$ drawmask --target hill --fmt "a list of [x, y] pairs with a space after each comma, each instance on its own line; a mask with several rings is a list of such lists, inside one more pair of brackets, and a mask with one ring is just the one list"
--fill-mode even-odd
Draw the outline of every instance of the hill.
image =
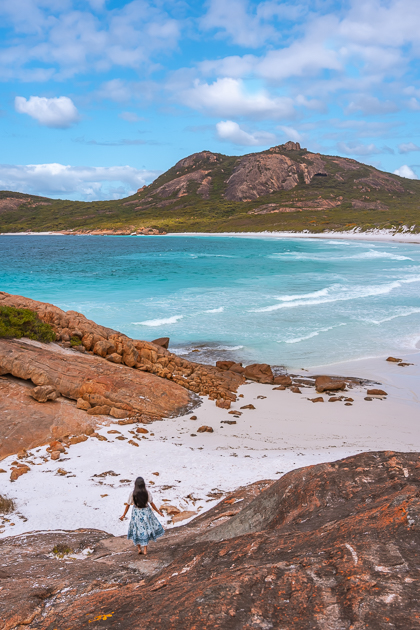
[[181, 160], [149, 185], [139, 189], [135, 195], [121, 200], [86, 202], [56, 200], [6, 191], [0, 191], [0, 232], [59, 230], [89, 231], [94, 230], [121, 230], [127, 233], [145, 227], [169, 232], [295, 230], [307, 230], [314, 231], [383, 228], [400, 228], [405, 225], [417, 232], [420, 228], [420, 181], [408, 180], [347, 158], [316, 154], [300, 147], [299, 143], [288, 142], [262, 152], [239, 156], [231, 156], [205, 151], [191, 155]]

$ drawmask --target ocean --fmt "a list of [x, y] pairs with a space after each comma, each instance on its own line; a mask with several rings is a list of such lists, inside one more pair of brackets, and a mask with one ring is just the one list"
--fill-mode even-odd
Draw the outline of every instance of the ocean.
[[213, 362], [218, 359], [231, 359], [246, 362], [264, 362], [290, 368], [310, 367], [354, 359], [415, 352], [420, 344], [420, 246], [410, 244], [324, 239], [200, 236], [125, 237], [16, 235], [0, 237], [0, 290], [55, 304], [65, 310], [76, 310], [99, 323], [116, 329], [134, 338], [151, 340], [169, 335], [171, 351], [201, 362]]

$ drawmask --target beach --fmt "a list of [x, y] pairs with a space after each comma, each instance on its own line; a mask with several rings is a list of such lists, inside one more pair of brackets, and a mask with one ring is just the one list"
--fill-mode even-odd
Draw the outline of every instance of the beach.
[[[158, 506], [171, 505], [182, 511], [192, 512], [189, 519], [174, 524], [168, 516], [161, 520], [166, 529], [183, 524], [212, 507], [240, 487], [262, 479], [276, 480], [289, 471], [305, 466], [336, 460], [365, 451], [420, 451], [420, 433], [418, 428], [420, 389], [420, 353], [399, 357], [411, 364], [404, 367], [381, 358], [367, 359], [293, 372], [302, 376], [325, 374], [364, 378], [371, 382], [336, 394], [353, 399], [352, 404], [345, 401], [328, 402], [330, 396], [317, 393], [314, 388], [301, 386], [301, 393], [274, 390], [273, 386], [249, 382], [239, 388], [237, 401], [229, 411], [215, 406], [214, 402], [203, 397], [201, 406], [186, 415], [148, 424], [138, 447], [128, 443], [137, 425], [118, 425], [113, 418], [104, 418], [100, 432], [108, 441], [89, 440], [72, 446], [58, 461], [44, 460], [46, 446], [32, 449], [27, 461], [31, 471], [12, 483], [7, 473], [0, 476], [2, 492], [15, 501], [16, 511], [2, 526], [1, 537], [34, 531], [92, 528], [103, 530], [115, 535], [125, 535], [128, 523], [119, 521], [135, 478], [139, 475], [144, 476]], [[365, 400], [367, 390], [372, 387], [386, 390], [387, 396]], [[8, 472], [15, 456], [2, 460], [0, 468]], [[198, 433], [197, 428], [210, 425], [214, 432]], [[309, 400], [320, 396], [325, 400], [314, 403]], [[235, 417], [231, 410], [241, 412], [240, 417]], [[255, 409], [240, 409], [251, 404]]]

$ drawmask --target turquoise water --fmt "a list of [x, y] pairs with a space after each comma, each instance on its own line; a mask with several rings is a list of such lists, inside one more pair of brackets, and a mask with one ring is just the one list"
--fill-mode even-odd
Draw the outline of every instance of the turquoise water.
[[230, 357], [247, 361], [261, 361], [292, 367], [307, 367], [350, 359], [413, 351], [420, 340], [420, 247], [411, 244], [303, 239], [296, 239], [178, 236], [142, 237], [0, 236], [0, 290], [56, 304], [66, 310], [77, 310], [99, 323], [120, 330], [130, 336], [150, 340], [162, 336], [171, 337], [171, 348], [188, 357], [195, 347], [201, 351], [190, 356], [203, 361]]

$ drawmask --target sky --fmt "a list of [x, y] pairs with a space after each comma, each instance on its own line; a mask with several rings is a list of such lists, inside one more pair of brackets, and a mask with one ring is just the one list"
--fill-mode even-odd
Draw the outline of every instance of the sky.
[[204, 150], [237, 155], [258, 151], [292, 140], [315, 152], [348, 157], [409, 178], [420, 178], [420, 0], [309, 0], [298, 2], [235, 0], [188, 1], [106, 0], [0, 0], [0, 189], [85, 201], [126, 197], [191, 153]]

